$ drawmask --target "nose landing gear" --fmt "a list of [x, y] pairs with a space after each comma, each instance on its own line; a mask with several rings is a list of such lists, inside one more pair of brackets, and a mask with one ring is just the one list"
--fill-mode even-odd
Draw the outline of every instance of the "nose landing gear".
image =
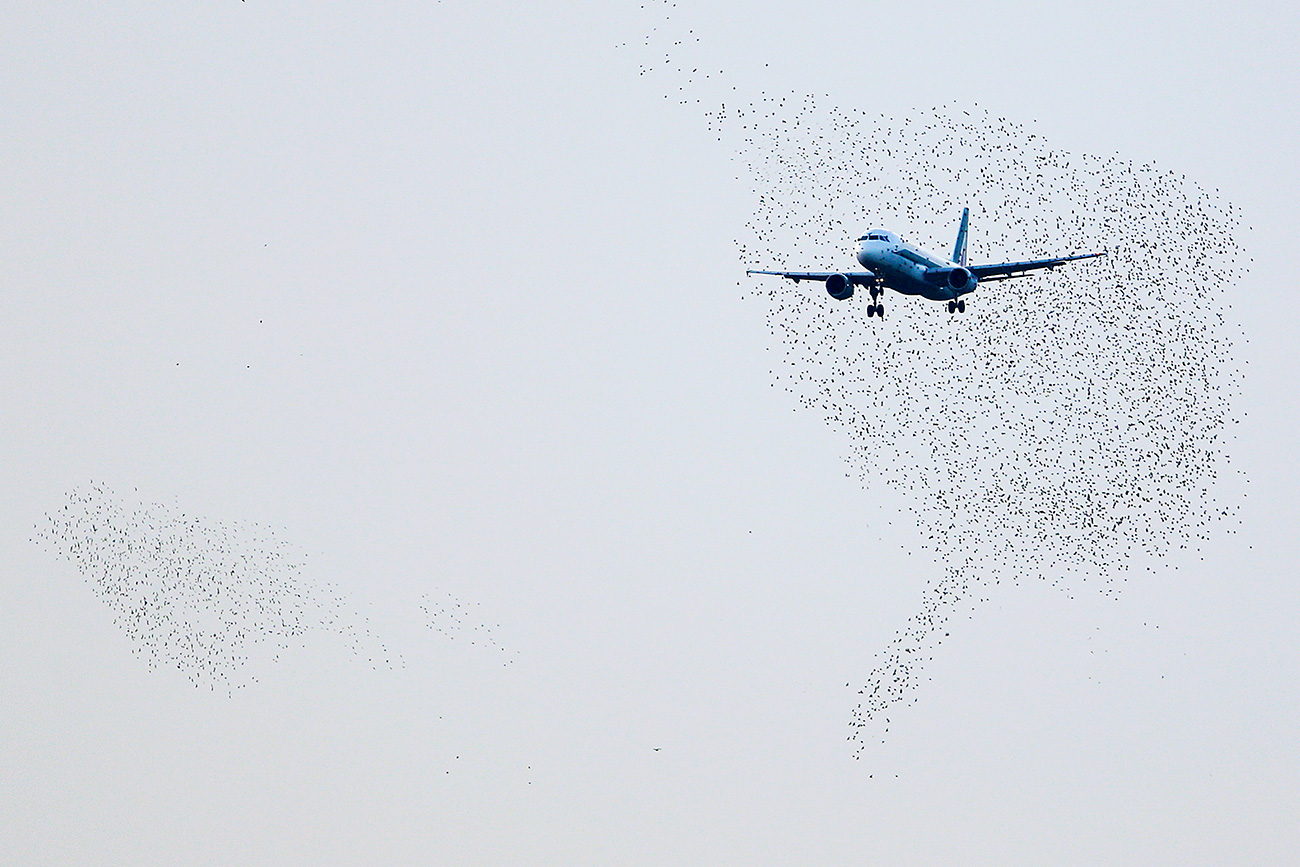
[[877, 299], [883, 294], [883, 290], [880, 286], [872, 285], [868, 289], [872, 302], [867, 308], [867, 313], [868, 317], [877, 316], [883, 319], [885, 314], [883, 303], [877, 302]]

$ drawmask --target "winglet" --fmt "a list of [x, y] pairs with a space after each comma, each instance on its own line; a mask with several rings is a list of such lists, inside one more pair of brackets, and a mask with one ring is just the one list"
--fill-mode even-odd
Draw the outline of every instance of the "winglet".
[[969, 217], [969, 208], [964, 208], [953, 254], [952, 261], [957, 264], [964, 267], [967, 265], [967, 240]]

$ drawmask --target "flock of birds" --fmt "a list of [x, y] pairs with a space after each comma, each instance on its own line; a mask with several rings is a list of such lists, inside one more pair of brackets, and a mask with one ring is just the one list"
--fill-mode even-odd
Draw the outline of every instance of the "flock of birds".
[[[870, 227], [890, 228], [939, 251], [950, 248], [962, 207], [971, 207], [970, 260], [976, 264], [1108, 249], [1108, 256], [1039, 275], [983, 285], [966, 299], [971, 311], [954, 317], [943, 305], [893, 294], [890, 320], [868, 319], [855, 299], [838, 303], [814, 284], [760, 278], [741, 284], [763, 304], [781, 366], [771, 372], [802, 408], [818, 414], [844, 437], [846, 457], [867, 488], [886, 484], [904, 493], [942, 574], [926, 586], [918, 609], [880, 653], [861, 687], [850, 725], [859, 756], [868, 736], [888, 730], [890, 708], [915, 701], [925, 663], [946, 636], [950, 620], [986, 598], [993, 585], [1041, 578], [1068, 590], [1085, 581], [1112, 595], [1134, 568], [1206, 540], [1213, 524], [1234, 513], [1240, 490], [1227, 476], [1234, 403], [1242, 374], [1232, 352], [1237, 335], [1224, 313], [1230, 289], [1242, 278], [1248, 259], [1236, 240], [1241, 218], [1233, 207], [1180, 174], [1122, 159], [1061, 152], [1024, 126], [973, 107], [950, 105], [893, 117], [821, 103], [816, 97], [762, 94], [749, 103], [724, 88], [705, 87], [675, 52], [687, 50], [680, 38], [662, 49], [675, 93], [697, 93], [708, 131], [734, 148], [751, 184], [754, 208], [737, 243], [741, 269], [855, 269], [853, 239]], [[661, 1], [657, 31], [672, 32], [675, 4]]]
[[[304, 553], [260, 524], [214, 520], [187, 514], [174, 507], [120, 495], [105, 484], [93, 482], [69, 492], [62, 507], [45, 515], [33, 540], [76, 567], [150, 668], [173, 667], [198, 686], [231, 691], [256, 681], [260, 664], [278, 659], [282, 650], [302, 644], [311, 632], [337, 635], [352, 653], [375, 667], [394, 667], [393, 657], [343, 593], [309, 575]], [[494, 652], [505, 666], [514, 662], [519, 652], [501, 645], [480, 612], [481, 603], [469, 603], [450, 594], [423, 594], [418, 605], [428, 629], [446, 638]]]
[[379, 644], [345, 597], [329, 586], [305, 576], [305, 555], [260, 524], [219, 521], [186, 514], [173, 507], [121, 496], [104, 484], [92, 483], [67, 493], [67, 503], [45, 516], [35, 540], [76, 566], [96, 594], [113, 612], [116, 621], [151, 668], [169, 666], [181, 670], [195, 685], [234, 690], [256, 680], [256, 667], [248, 664], [261, 654], [277, 657], [280, 651], [303, 640], [311, 631], [340, 635], [350, 649], [375, 665], [388, 664], [386, 648]]
[[943, 639], [948, 620], [1002, 582], [1038, 577], [1064, 586], [1090, 579], [1112, 594], [1139, 556], [1160, 556], [1205, 539], [1211, 523], [1230, 514], [1235, 502], [1217, 482], [1225, 470], [1239, 376], [1223, 305], [1244, 264], [1234, 210], [1180, 175], [1120, 159], [1066, 154], [1004, 118], [947, 107], [896, 118], [871, 118], [861, 111], [823, 110], [810, 99], [750, 114], [718, 112], [719, 125], [734, 119], [753, 139], [745, 155], [759, 195], [739, 250], [745, 265], [835, 267], [848, 256], [853, 230], [870, 225], [913, 227], [934, 239], [950, 233], [961, 206], [972, 208], [971, 261], [1001, 261], [1110, 247], [1109, 256], [1047, 274], [985, 285], [970, 298], [972, 312], [953, 317], [939, 304], [896, 302], [894, 319], [881, 324], [804, 286], [757, 286], [785, 365], [777, 375], [799, 403], [845, 434], [850, 460], [865, 484], [888, 483], [907, 494], [924, 540], [944, 570], [867, 676], [853, 720], [854, 738], [887, 723], [889, 707], [914, 698], [924, 662]]

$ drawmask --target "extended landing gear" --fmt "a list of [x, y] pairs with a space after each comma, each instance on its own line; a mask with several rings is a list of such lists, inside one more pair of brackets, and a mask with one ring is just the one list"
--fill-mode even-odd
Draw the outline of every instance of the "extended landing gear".
[[951, 299], [948, 303], [948, 311], [951, 315], [956, 312], [960, 312], [964, 313], [965, 309], [964, 300], [957, 300], [953, 301]]
[[877, 316], [883, 319], [885, 314], [883, 303], [876, 302], [883, 293], [883, 289], [875, 285], [871, 285], [868, 290], [872, 301], [867, 308], [867, 317]]

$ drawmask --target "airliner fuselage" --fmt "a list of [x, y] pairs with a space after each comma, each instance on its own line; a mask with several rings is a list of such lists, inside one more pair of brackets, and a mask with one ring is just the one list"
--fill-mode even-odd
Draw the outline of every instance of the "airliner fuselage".
[[860, 238], [856, 259], [861, 265], [871, 271], [887, 287], [906, 295], [919, 295], [931, 300], [950, 301], [973, 291], [978, 283], [972, 272], [959, 263], [933, 254], [905, 242], [895, 234], [886, 230], [872, 230]]

